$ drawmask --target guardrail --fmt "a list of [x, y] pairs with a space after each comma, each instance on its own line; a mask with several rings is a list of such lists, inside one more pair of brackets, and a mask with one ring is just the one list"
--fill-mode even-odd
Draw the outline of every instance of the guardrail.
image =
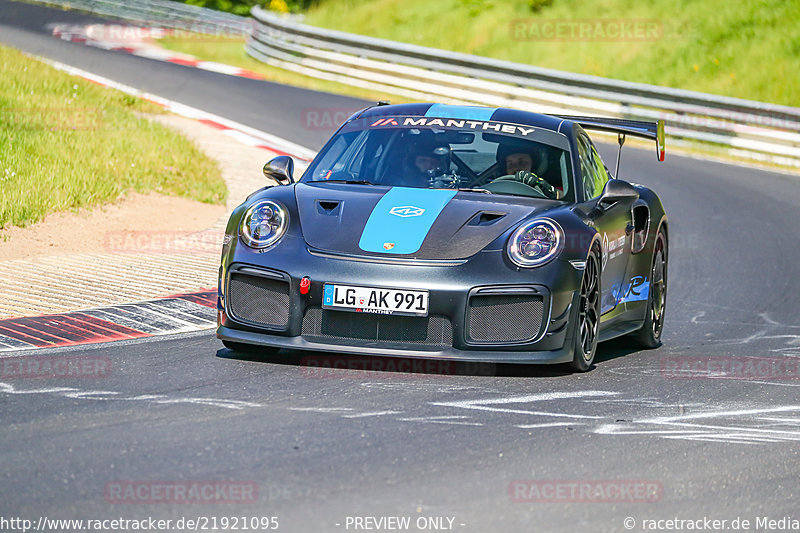
[[417, 99], [520, 108], [538, 112], [560, 114], [598, 115], [641, 120], [664, 119], [668, 137], [714, 143], [727, 147], [731, 155], [800, 168], [800, 108], [789, 107], [683, 90], [570, 73], [324, 29], [299, 23], [255, 7], [251, 12], [256, 22], [245, 49], [250, 55], [266, 63], [311, 76]]

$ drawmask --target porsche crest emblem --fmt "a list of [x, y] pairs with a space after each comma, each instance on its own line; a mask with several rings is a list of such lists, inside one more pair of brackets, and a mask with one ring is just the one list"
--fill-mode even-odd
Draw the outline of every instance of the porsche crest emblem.
[[393, 249], [396, 243], [386, 242], [383, 244], [384, 249], [389, 250]]

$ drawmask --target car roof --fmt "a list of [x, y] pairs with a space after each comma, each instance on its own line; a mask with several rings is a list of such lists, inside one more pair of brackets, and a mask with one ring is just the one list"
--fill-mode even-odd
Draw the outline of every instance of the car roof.
[[419, 103], [410, 103], [412, 104], [379, 105], [368, 108], [352, 118], [364, 118], [388, 116], [421, 116], [499, 122], [533, 126], [558, 132], [560, 125], [562, 131], [569, 131], [572, 125], [570, 121], [554, 116], [507, 108], [496, 108], [477, 106]]

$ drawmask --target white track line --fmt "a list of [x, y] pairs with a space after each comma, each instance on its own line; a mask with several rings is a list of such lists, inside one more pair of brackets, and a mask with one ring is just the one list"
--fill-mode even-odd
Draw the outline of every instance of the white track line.
[[150, 93], [145, 92], [135, 88], [87, 71], [59, 62], [40, 57], [33, 57], [60, 70], [83, 78], [98, 84], [156, 103], [171, 112], [192, 119], [212, 122], [223, 127], [234, 138], [248, 145], [262, 147], [283, 152], [305, 161], [310, 161], [316, 153], [310, 149], [277, 136], [193, 107]]

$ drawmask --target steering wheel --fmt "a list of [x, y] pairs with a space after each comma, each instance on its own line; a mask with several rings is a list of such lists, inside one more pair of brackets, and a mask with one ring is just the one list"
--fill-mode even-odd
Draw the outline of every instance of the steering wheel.
[[534, 173], [527, 171], [519, 171], [512, 175], [507, 175], [496, 178], [492, 183], [507, 181], [521, 183], [542, 193], [547, 198], [556, 199], [558, 194], [555, 188], [545, 180]]
[[531, 186], [516, 180], [503, 180], [497, 179], [484, 185], [481, 188], [492, 193], [509, 194], [528, 197], [549, 199], [550, 198], [537, 188]]

